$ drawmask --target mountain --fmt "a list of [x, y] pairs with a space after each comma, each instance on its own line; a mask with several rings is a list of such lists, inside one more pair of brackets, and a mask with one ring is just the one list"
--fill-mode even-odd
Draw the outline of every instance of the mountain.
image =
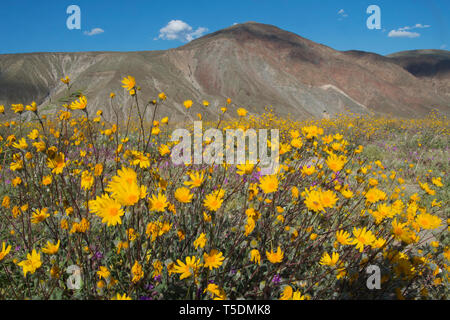
[[443, 94], [450, 98], [450, 51], [438, 50], [413, 50], [411, 51], [406, 51], [392, 54], [388, 56], [396, 63], [415, 76], [428, 83], [435, 88], [435, 92]]
[[222, 105], [229, 96], [236, 105], [247, 109], [251, 112], [260, 113], [270, 105], [277, 114], [297, 119], [324, 116], [324, 110], [329, 116], [348, 110], [361, 114], [390, 114], [403, 117], [419, 117], [436, 108], [446, 114], [450, 112], [449, 77], [449, 52], [436, 50], [431, 54], [424, 52], [408, 52], [385, 56], [359, 51], [338, 51], [273, 26], [251, 22], [233, 26], [207, 35], [178, 48], [164, 51], [128, 52], [42, 53], [0, 55], [0, 104], [22, 103], [27, 104], [34, 100], [39, 104], [41, 109], [52, 112], [54, 105], [65, 93], [65, 86], [58, 80], [66, 75], [70, 77], [73, 89], [82, 89], [88, 100], [90, 109], [102, 108], [107, 116], [111, 114], [109, 104], [109, 92], [116, 92], [119, 106], [129, 104], [129, 97], [123, 94], [121, 79], [132, 74], [142, 90], [139, 94], [143, 103], [152, 99], [163, 90], [169, 98], [158, 112], [160, 116], [169, 116], [176, 121], [186, 119], [182, 102], [188, 98], [198, 103], [191, 109], [191, 116], [200, 111], [205, 115], [205, 108], [199, 104], [205, 99], [211, 103], [206, 116], [216, 120], [217, 106]]

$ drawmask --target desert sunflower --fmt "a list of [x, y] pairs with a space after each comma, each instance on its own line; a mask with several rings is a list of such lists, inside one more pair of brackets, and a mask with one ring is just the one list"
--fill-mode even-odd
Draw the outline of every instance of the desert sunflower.
[[180, 280], [182, 280], [191, 276], [196, 273], [201, 266], [200, 259], [198, 259], [194, 256], [190, 257], [186, 257], [186, 260], [185, 258], [186, 263], [185, 263], [178, 259], [177, 261], [177, 265], [174, 266], [174, 272], [177, 273], [181, 274], [180, 276]]
[[122, 208], [120, 203], [114, 199], [110, 198], [109, 194], [105, 194], [100, 197], [97, 196], [96, 200], [89, 201], [89, 208], [91, 212], [102, 218], [102, 223], [106, 223], [108, 227], [109, 226], [114, 226], [122, 223], [121, 218], [124, 214], [124, 210]]
[[203, 259], [204, 257], [204, 266], [205, 268], [209, 268], [211, 270], [214, 268], [218, 268], [222, 265], [224, 258], [222, 252], [216, 251], [218, 250], [213, 249], [209, 254], [205, 253], [204, 254]]

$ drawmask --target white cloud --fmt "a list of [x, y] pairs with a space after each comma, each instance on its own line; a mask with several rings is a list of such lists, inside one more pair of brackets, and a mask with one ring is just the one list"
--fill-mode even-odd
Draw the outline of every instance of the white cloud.
[[195, 39], [200, 37], [208, 31], [208, 28], [200, 27], [195, 30], [188, 24], [180, 20], [171, 20], [164, 28], [160, 29], [160, 33], [157, 39], [170, 40], [176, 40], [184, 42], [189, 42]]
[[401, 27], [395, 30], [391, 30], [388, 35], [388, 37], [402, 37], [415, 38], [420, 37], [420, 33], [416, 32], [409, 31], [409, 30], [430, 28], [432, 26], [428, 25], [424, 25], [419, 23], [413, 26], [409, 26]]
[[345, 11], [344, 9], [340, 9], [338, 12], [339, 17], [340, 16], [338, 20], [343, 20], [343, 19], [348, 17], [348, 15]]
[[448, 45], [444, 44], [442, 45], [441, 45], [440, 49], [445, 49], [448, 47], [446, 46]]
[[85, 31], [84, 34], [88, 36], [93, 36], [106, 32], [102, 29], [100, 28], [94, 28], [90, 31]]
[[398, 29], [396, 30], [403, 31], [410, 30], [419, 28], [420, 29], [429, 28], [432, 26], [428, 25], [417, 24], [414, 26], [406, 26]]
[[416, 32], [413, 32], [401, 30], [391, 30], [388, 35], [388, 37], [400, 37], [415, 38], [420, 37], [420, 34]]
[[432, 26], [428, 25], [417, 24], [416, 23], [415, 28], [429, 28]]

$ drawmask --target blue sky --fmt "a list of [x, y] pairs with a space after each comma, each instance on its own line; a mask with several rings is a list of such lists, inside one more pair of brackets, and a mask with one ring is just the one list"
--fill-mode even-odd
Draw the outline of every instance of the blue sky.
[[[253, 21], [275, 25], [279, 27], [338, 50], [361, 50], [385, 54], [406, 50], [419, 49], [450, 49], [450, 0], [245, 0], [208, 1], [202, 0], [179, 1], [141, 0], [128, 1], [102, 0], [18, 0], [0, 2], [0, 53], [90, 51], [120, 51], [159, 50], [177, 47], [189, 40], [204, 34], [222, 29], [237, 23]], [[381, 30], [369, 30], [365, 22], [369, 16], [366, 12], [367, 7], [373, 4], [381, 8]], [[81, 30], [69, 30], [65, 24], [69, 16], [66, 11], [70, 5], [78, 5], [81, 10]]]

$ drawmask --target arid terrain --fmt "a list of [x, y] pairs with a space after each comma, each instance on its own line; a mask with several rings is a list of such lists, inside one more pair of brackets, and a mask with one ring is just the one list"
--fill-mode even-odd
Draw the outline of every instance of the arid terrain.
[[[450, 52], [442, 50], [428, 50], [401, 52], [387, 56], [358, 51], [341, 52], [270, 25], [250, 22], [233, 26], [205, 36], [178, 48], [164, 51], [128, 52], [38, 53], [0, 55], [0, 105], [8, 106], [15, 103], [28, 104], [36, 100], [41, 110], [52, 111], [61, 103], [58, 99], [65, 95], [66, 89], [60, 78], [70, 76], [73, 90], [82, 90], [92, 107], [103, 107], [107, 117], [109, 107], [102, 104], [111, 91], [122, 93], [123, 89], [118, 84], [123, 77], [132, 74], [141, 86], [149, 89], [140, 97], [144, 102], [155, 98], [158, 93], [164, 91], [169, 98], [160, 112], [164, 115], [170, 115], [172, 119], [184, 119], [183, 101], [190, 98], [195, 102], [193, 112], [201, 110], [200, 102], [207, 98], [212, 107], [217, 107], [230, 97], [236, 105], [244, 107], [251, 112], [261, 113], [265, 107], [271, 106], [278, 115], [301, 119], [313, 116], [322, 117], [325, 110], [331, 117], [347, 109], [359, 114], [389, 114], [402, 117], [421, 117], [435, 108], [448, 115], [450, 109]], [[204, 116], [214, 119], [217, 108], [211, 108]]]

